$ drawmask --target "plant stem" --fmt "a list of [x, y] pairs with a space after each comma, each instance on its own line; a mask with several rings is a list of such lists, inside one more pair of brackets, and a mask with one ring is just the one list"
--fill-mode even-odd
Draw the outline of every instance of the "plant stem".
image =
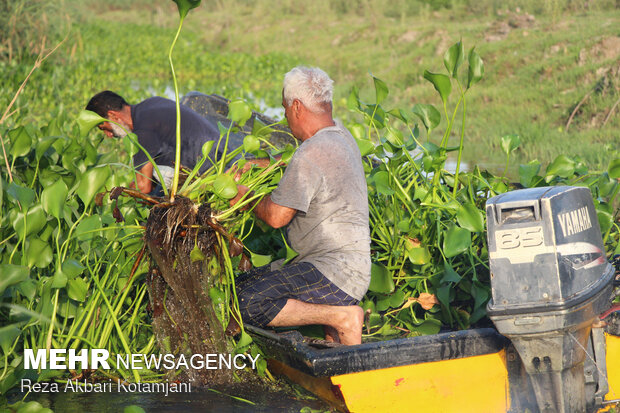
[[455, 173], [454, 181], [453, 194], [456, 197], [457, 190], [459, 185], [459, 180], [458, 182], [461, 161], [464, 143], [464, 135], [466, 115], [466, 100], [465, 95], [460, 85], [457, 80], [458, 85], [461, 90], [461, 94], [463, 102], [462, 119], [461, 132], [457, 162]]
[[172, 52], [180, 33], [184, 21], [184, 17], [182, 15], [176, 34], [169, 50], [168, 57], [172, 74], [175, 93], [176, 109], [176, 146], [175, 159], [173, 183], [170, 194], [170, 202], [174, 202], [174, 198], [176, 194], [178, 185], [180, 170], [181, 140], [181, 123], [180, 106], [177, 80], [172, 59]]

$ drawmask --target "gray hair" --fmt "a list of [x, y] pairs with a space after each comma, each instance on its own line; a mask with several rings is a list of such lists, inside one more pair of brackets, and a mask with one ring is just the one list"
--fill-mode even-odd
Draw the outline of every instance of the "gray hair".
[[325, 110], [324, 105], [332, 103], [333, 89], [333, 81], [322, 69], [299, 66], [294, 68], [285, 75], [283, 86], [283, 96], [287, 106], [291, 105], [293, 100], [297, 99], [301, 101], [303, 105], [313, 112], [321, 112]]

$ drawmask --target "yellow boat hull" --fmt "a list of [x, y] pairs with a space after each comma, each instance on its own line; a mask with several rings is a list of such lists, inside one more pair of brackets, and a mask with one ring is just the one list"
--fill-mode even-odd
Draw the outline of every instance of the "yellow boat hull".
[[[466, 356], [460, 357], [457, 350], [447, 357], [444, 350], [437, 351], [437, 361], [431, 360], [407, 364], [329, 375], [313, 375], [312, 368], [330, 370], [308, 356], [293, 368], [297, 361], [292, 359], [284, 360], [281, 353], [269, 362], [270, 369], [277, 374], [283, 374], [342, 411], [365, 412], [389, 411], [394, 412], [472, 412], [479, 413], [522, 412], [534, 403], [533, 394], [527, 394], [527, 377], [522, 370], [518, 355], [511, 346], [507, 345], [497, 351], [489, 351], [490, 345], [481, 351], [487, 354], [469, 355], [462, 347], [461, 352]], [[606, 361], [609, 390], [604, 400], [620, 400], [620, 337], [606, 334]], [[300, 344], [293, 344], [290, 350], [300, 352]], [[453, 349], [459, 348], [452, 342], [448, 346]], [[332, 364], [337, 364], [336, 358], [332, 358]], [[414, 349], [416, 337], [411, 343]], [[255, 336], [260, 343], [260, 336]], [[334, 352], [339, 350], [329, 349]]]

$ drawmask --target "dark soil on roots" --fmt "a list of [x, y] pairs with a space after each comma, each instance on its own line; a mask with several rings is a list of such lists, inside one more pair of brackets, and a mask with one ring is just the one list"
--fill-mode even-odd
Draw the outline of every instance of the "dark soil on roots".
[[[227, 354], [231, 351], [222, 326], [215, 313], [208, 292], [215, 282], [205, 267], [205, 260], [192, 261], [190, 254], [196, 245], [207, 259], [218, 253], [217, 243], [215, 231], [208, 224], [212, 210], [206, 204], [198, 207], [190, 199], [178, 197], [173, 204], [163, 203], [153, 207], [147, 222], [145, 239], [152, 258], [152, 266], [147, 280], [153, 321], [152, 324], [161, 353], [184, 354], [188, 361], [192, 354]], [[232, 383], [232, 371], [226, 369], [200, 370], [190, 368], [179, 375], [172, 371], [169, 372], [169, 379], [180, 380], [190, 380], [197, 385], [223, 385]]]

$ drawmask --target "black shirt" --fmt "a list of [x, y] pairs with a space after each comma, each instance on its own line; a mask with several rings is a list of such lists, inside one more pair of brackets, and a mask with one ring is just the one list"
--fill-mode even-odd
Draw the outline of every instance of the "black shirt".
[[[151, 97], [136, 105], [131, 105], [131, 112], [133, 124], [133, 132], [137, 135], [139, 143], [145, 148], [158, 165], [174, 166], [176, 143], [176, 105], [174, 101], [159, 97]], [[204, 143], [210, 140], [216, 141], [209, 155], [214, 161], [219, 133], [218, 128], [207, 119], [184, 105], [180, 105], [181, 119], [181, 165], [192, 169], [202, 157], [202, 147]], [[141, 149], [134, 157], [134, 166], [140, 170], [149, 160]], [[207, 160], [201, 168], [202, 173], [212, 164]], [[218, 153], [218, 160], [221, 155], [221, 149]]]

